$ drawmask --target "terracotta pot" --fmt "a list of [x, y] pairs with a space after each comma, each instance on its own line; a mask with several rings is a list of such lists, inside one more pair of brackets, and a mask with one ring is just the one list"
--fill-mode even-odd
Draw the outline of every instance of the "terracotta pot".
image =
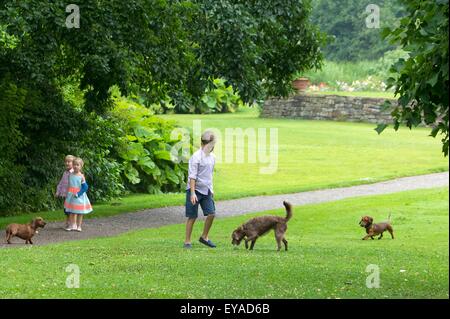
[[298, 78], [292, 82], [293, 87], [297, 90], [300, 91], [305, 91], [310, 84], [310, 82], [308, 78]]

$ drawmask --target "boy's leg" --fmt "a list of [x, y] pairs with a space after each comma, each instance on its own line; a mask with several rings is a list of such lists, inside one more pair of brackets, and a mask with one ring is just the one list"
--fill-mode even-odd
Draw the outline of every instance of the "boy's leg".
[[204, 227], [203, 232], [201, 237], [207, 241], [209, 240], [208, 236], [210, 228], [211, 228], [215, 215], [213, 214], [209, 214], [206, 219], [204, 225]]
[[204, 240], [208, 241], [209, 240], [208, 235], [214, 220], [215, 214], [215, 205], [211, 191], [209, 191], [207, 196], [202, 196], [202, 197], [200, 201], [200, 205], [202, 208], [203, 212], [207, 217], [204, 224], [203, 232], [201, 236]]
[[193, 228], [193, 226], [196, 220], [196, 218], [188, 218], [186, 224], [186, 233], [185, 244], [190, 244], [191, 242], [191, 236]]
[[186, 233], [185, 240], [184, 244], [191, 244], [191, 236], [194, 224], [198, 215], [198, 209], [199, 203], [197, 202], [194, 206], [191, 202], [190, 197], [190, 190], [186, 190], [186, 199], [185, 208], [186, 206], [185, 214], [188, 219], [187, 218], [186, 225]]

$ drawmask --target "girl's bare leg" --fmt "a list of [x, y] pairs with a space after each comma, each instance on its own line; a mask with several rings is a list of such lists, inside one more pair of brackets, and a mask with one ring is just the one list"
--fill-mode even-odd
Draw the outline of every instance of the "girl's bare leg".
[[69, 227], [73, 227], [76, 226], [77, 221], [77, 217], [76, 214], [72, 214], [72, 212], [69, 216], [69, 223], [70, 223]]
[[83, 219], [83, 215], [79, 214], [77, 217], [77, 227], [80, 228], [82, 224]]

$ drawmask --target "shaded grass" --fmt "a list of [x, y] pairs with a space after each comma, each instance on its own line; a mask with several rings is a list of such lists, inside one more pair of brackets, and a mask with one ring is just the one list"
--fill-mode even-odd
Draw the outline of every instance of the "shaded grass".
[[[114, 238], [95, 239], [51, 245], [0, 250], [0, 295], [10, 298], [448, 298], [449, 246], [448, 187], [350, 199], [321, 204], [296, 207], [286, 235], [291, 250], [277, 253], [274, 239], [272, 234], [258, 240], [252, 253], [241, 247], [233, 249], [230, 243], [230, 234], [235, 227], [252, 216], [267, 214], [285, 215], [282, 209], [267, 212], [216, 220], [210, 236], [219, 246], [214, 250], [196, 243], [192, 250], [181, 249], [185, 226], [177, 225], [131, 232]], [[357, 225], [361, 215], [370, 214], [377, 221], [384, 220], [391, 212], [396, 239], [392, 241], [387, 234], [383, 240], [360, 241], [365, 231]], [[70, 264], [77, 264], [81, 271], [81, 289], [69, 289], [64, 286], [68, 273], [64, 270]], [[366, 266], [376, 264], [380, 270], [381, 289], [367, 289], [366, 284]], [[194, 234], [199, 235], [202, 226], [200, 222], [195, 226]], [[35, 283], [38, 275], [40, 284]]]

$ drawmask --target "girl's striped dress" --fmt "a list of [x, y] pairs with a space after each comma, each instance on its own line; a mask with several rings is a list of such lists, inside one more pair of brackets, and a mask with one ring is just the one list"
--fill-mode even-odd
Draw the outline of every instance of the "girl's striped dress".
[[88, 214], [93, 210], [89, 200], [85, 191], [82, 195], [78, 197], [74, 196], [80, 191], [83, 180], [83, 175], [76, 175], [71, 173], [69, 176], [69, 184], [68, 191], [64, 205], [66, 212], [76, 214]]

